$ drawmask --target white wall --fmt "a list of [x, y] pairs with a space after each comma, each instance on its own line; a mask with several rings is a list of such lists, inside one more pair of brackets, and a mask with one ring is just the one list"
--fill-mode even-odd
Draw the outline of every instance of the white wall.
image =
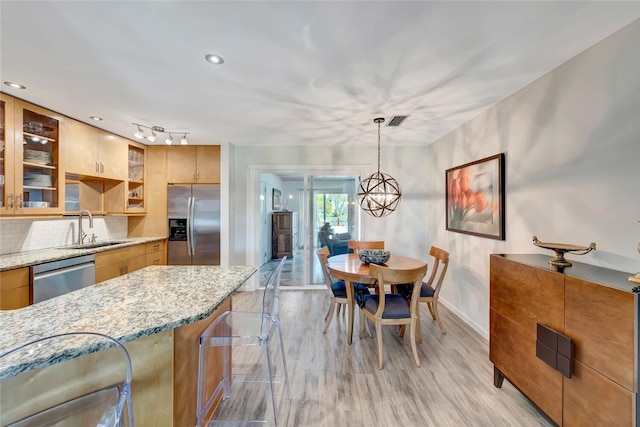
[[[597, 244], [597, 251], [583, 256], [567, 255], [567, 259], [632, 272], [640, 271], [640, 256], [636, 250], [640, 237], [640, 92], [640, 20], [591, 48], [430, 146], [426, 163], [428, 208], [425, 214], [428, 238], [427, 244], [442, 247], [451, 253], [451, 265], [441, 296], [444, 302], [486, 337], [488, 328], [489, 286], [489, 253], [552, 253], [532, 245], [532, 236], [536, 235], [541, 241], [570, 243], [580, 245]], [[506, 241], [498, 241], [445, 231], [444, 171], [448, 168], [495, 154], [504, 151], [506, 158]]]

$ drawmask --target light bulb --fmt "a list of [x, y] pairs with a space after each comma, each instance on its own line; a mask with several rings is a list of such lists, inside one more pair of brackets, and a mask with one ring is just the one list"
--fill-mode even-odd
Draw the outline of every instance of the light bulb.
[[142, 139], [144, 137], [143, 130], [138, 125], [138, 131], [134, 133], [134, 136], [138, 139]]
[[180, 144], [183, 145], [187, 145], [188, 143], [187, 138], [185, 133], [181, 139]]
[[155, 131], [154, 133], [153, 130], [151, 135], [147, 137], [147, 140], [151, 142], [155, 142], [156, 136]]
[[171, 145], [173, 141], [173, 138], [171, 134], [170, 134], [168, 138], [165, 141], [165, 142], [167, 145]]

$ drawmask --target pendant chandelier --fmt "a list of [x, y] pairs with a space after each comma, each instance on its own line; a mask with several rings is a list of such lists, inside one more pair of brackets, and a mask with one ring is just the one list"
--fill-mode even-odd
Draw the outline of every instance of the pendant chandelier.
[[360, 207], [369, 214], [375, 217], [383, 217], [395, 211], [400, 201], [402, 195], [400, 186], [394, 178], [387, 174], [380, 172], [380, 125], [386, 120], [383, 118], [375, 118], [373, 122], [378, 124], [378, 163], [377, 172], [364, 179], [360, 184], [358, 192]]

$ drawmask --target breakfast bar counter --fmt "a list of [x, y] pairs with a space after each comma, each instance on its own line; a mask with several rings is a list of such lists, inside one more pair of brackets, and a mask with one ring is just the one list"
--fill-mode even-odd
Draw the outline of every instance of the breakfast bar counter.
[[[201, 331], [218, 315], [231, 308], [231, 296], [257, 269], [250, 266], [152, 266], [24, 308], [0, 312], [0, 354], [21, 344], [43, 337], [66, 332], [88, 331], [106, 334], [123, 342], [131, 355], [133, 366], [132, 392], [136, 426], [190, 425], [195, 412], [195, 376], [197, 372], [197, 340]], [[28, 401], [28, 396], [17, 397], [19, 387], [12, 387], [11, 393], [0, 393], [1, 417], [7, 416], [6, 409], [14, 406], [4, 398]], [[11, 372], [0, 372], [0, 377], [13, 375]], [[6, 382], [9, 377], [1, 387], [11, 387]]]

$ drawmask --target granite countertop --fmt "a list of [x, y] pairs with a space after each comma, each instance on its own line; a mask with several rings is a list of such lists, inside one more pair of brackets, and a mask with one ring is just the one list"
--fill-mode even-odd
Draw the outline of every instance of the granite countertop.
[[[86, 255], [141, 244], [163, 240], [167, 237], [138, 237], [134, 238], [113, 239], [113, 241], [123, 242], [122, 243], [94, 248], [72, 249], [66, 246], [15, 253], [10, 254], [0, 255], [0, 271], [8, 270], [22, 267], [26, 267], [38, 264]], [[98, 243], [108, 242], [105, 240]]]
[[[0, 354], [27, 342], [40, 338], [61, 333], [87, 331], [105, 334], [124, 342], [172, 329], [206, 318], [226, 299], [255, 273], [256, 268], [251, 266], [151, 266], [21, 309], [0, 311]], [[33, 363], [39, 366], [56, 363], [61, 360], [52, 361], [50, 353], [45, 359]], [[83, 354], [82, 346], [70, 349], [73, 357]], [[3, 373], [7, 376], [18, 374], [11, 368]], [[4, 376], [0, 365], [0, 379]]]

